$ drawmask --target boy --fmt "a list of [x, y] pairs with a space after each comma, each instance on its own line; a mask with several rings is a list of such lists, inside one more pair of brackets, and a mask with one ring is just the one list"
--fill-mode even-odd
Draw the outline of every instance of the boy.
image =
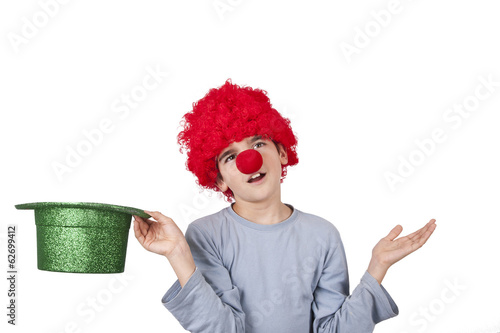
[[286, 175], [286, 168], [298, 163], [296, 148], [297, 141], [287, 120], [272, 108], [265, 91], [234, 85], [228, 79], [223, 86], [209, 91], [204, 98], [193, 104], [193, 110], [184, 116], [184, 127], [178, 136], [178, 141], [188, 152], [187, 169], [194, 173], [200, 186], [222, 192], [231, 205], [216, 213], [196, 220], [188, 226], [185, 237], [173, 221], [159, 212], [148, 212], [155, 220], [146, 220], [134, 216], [134, 235], [145, 249], [167, 257], [178, 278], [162, 299], [163, 304], [177, 319], [186, 330], [193, 332], [260, 332], [264, 333], [349, 332], [355, 333], [372, 332], [376, 323], [398, 315], [398, 308], [381, 283], [389, 267], [424, 244], [435, 229], [434, 218], [421, 229], [405, 237], [394, 240], [403, 230], [399, 224], [373, 248], [371, 261], [359, 284], [350, 296], [347, 265], [343, 246], [339, 233], [333, 224], [317, 216], [299, 211], [293, 205], [281, 203], [281, 183]]

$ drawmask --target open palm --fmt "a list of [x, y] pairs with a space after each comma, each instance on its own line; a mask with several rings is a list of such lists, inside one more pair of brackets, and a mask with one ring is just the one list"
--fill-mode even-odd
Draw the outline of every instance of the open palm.
[[398, 225], [392, 229], [388, 235], [380, 240], [375, 246], [372, 251], [372, 257], [367, 271], [380, 283], [381, 283], [389, 267], [400, 260], [424, 245], [436, 228], [435, 219], [431, 219], [424, 227], [404, 237], [396, 239], [402, 231], [402, 226]]
[[372, 254], [373, 256], [377, 257], [380, 263], [390, 266], [416, 250], [423, 246], [436, 228], [435, 219], [431, 219], [424, 227], [404, 237], [395, 239], [402, 231], [402, 226], [398, 225], [392, 229], [390, 233], [379, 241], [373, 249]]

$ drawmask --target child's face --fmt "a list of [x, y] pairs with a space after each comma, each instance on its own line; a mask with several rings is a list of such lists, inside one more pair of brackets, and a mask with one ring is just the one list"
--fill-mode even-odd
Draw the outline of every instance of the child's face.
[[[264, 139], [260, 136], [254, 136], [248, 137], [241, 141], [232, 143], [227, 147], [216, 157], [219, 171], [222, 177], [216, 184], [222, 192], [225, 192], [228, 188], [232, 190], [236, 201], [241, 200], [251, 202], [264, 201], [275, 195], [280, 195], [280, 182], [282, 169], [282, 165], [288, 162], [286, 151], [282, 145], [278, 145], [279, 151], [272, 140]], [[248, 149], [255, 149], [262, 155], [263, 161], [262, 167], [254, 173], [250, 174], [244, 174], [236, 167], [236, 159], [238, 154]], [[248, 181], [254, 176], [259, 173], [264, 176], [260, 179], [255, 181]]]

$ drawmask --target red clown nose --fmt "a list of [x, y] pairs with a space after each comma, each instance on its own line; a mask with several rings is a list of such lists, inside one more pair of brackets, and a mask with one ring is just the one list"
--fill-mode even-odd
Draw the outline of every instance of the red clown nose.
[[257, 150], [253, 149], [249, 149], [242, 152], [237, 156], [236, 161], [236, 165], [239, 171], [245, 174], [251, 174], [257, 172], [261, 167], [263, 163], [263, 159], [261, 154]]

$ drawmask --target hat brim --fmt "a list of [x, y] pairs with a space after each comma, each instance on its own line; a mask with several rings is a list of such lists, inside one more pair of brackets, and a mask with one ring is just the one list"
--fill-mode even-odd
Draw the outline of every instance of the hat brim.
[[101, 203], [81, 202], [36, 202], [34, 203], [27, 203], [15, 205], [15, 208], [20, 210], [25, 209], [50, 208], [82, 208], [103, 210], [110, 211], [114, 211], [138, 216], [144, 218], [150, 218], [151, 216], [142, 210], [136, 208], [124, 206], [114, 205]]

